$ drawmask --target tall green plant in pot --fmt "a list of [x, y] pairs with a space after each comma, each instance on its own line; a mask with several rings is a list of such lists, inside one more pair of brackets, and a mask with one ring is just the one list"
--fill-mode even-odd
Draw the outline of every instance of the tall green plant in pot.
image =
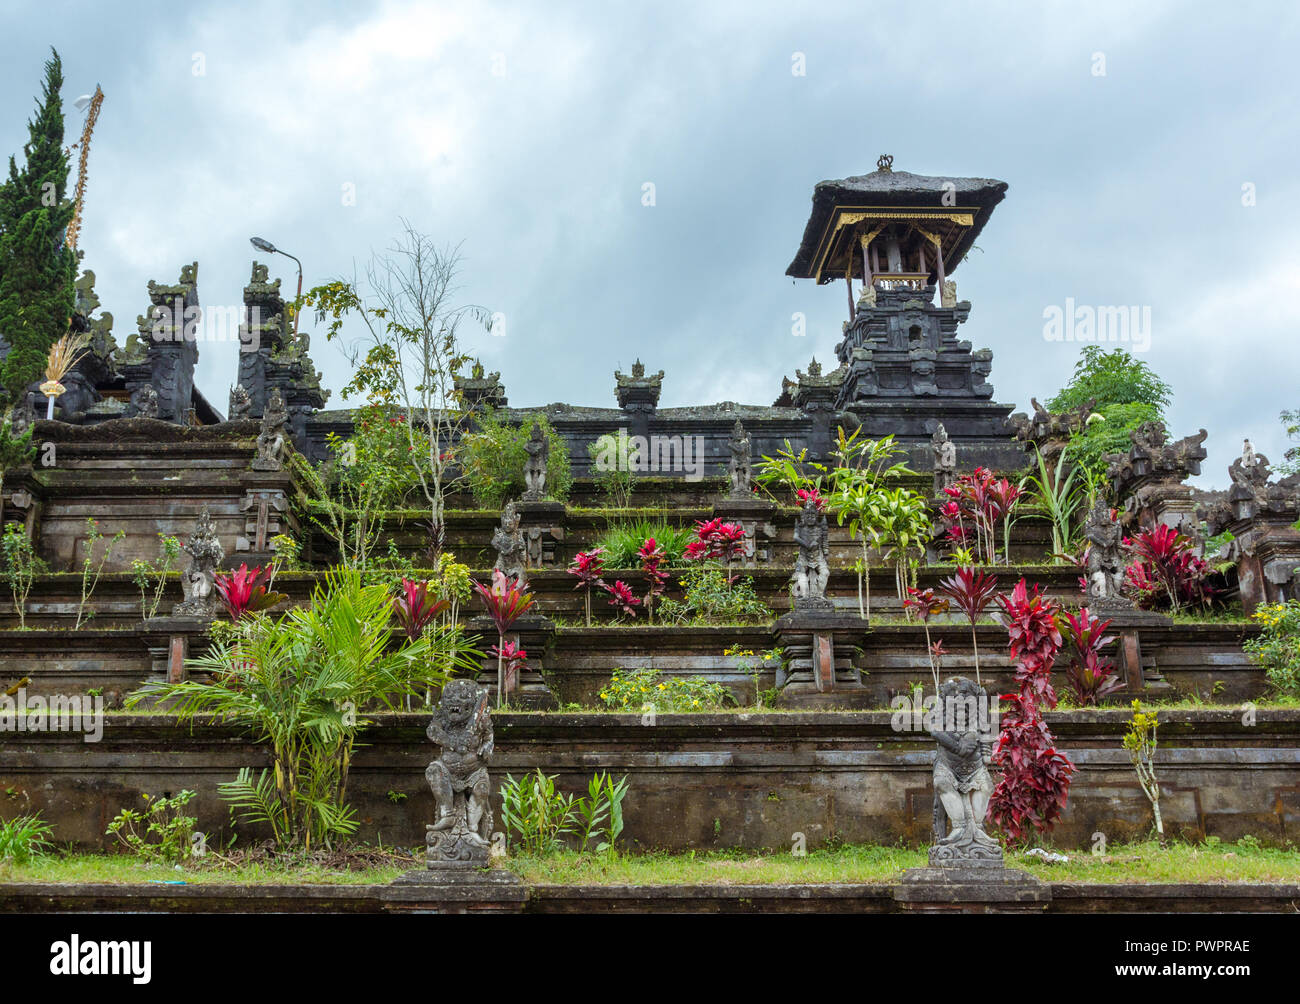
[[358, 570], [332, 570], [314, 591], [310, 607], [295, 608], [275, 619], [260, 613], [242, 619], [245, 630], [216, 643], [208, 653], [186, 663], [195, 677], [182, 682], [149, 684], [128, 699], [128, 708], [156, 699], [184, 721], [208, 714], [245, 728], [256, 742], [267, 745], [273, 766], [256, 777], [248, 767], [218, 789], [245, 821], [267, 825], [279, 846], [309, 848], [355, 832], [357, 821], [345, 798], [354, 747], [372, 709], [398, 710], [406, 697], [443, 684], [455, 670], [476, 668], [478, 658], [455, 652], [449, 635], [442, 627], [430, 627], [416, 641], [400, 647], [393, 643], [391, 595], [382, 584], [365, 585]]

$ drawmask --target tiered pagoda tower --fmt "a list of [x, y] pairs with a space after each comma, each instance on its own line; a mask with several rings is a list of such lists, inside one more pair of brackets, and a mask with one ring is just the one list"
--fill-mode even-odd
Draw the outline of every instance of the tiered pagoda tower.
[[957, 339], [957, 328], [969, 316], [970, 302], [957, 300], [953, 276], [1006, 191], [1007, 183], [991, 179], [930, 177], [892, 170], [892, 158], [883, 156], [872, 174], [818, 183], [803, 240], [786, 274], [826, 284], [843, 278], [848, 292], [849, 314], [837, 352], [840, 384], [836, 408], [855, 416], [872, 439], [893, 433], [909, 451], [914, 469], [929, 469], [929, 439], [940, 422], [957, 447], [959, 468], [968, 470], [981, 465], [1004, 470], [1023, 466], [1024, 456], [1006, 424], [1013, 407], [992, 402], [991, 349], [972, 350], [971, 342]]

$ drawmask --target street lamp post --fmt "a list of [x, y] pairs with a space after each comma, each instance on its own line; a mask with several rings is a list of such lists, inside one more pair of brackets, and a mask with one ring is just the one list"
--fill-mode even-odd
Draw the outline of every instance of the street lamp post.
[[302, 265], [298, 258], [278, 248], [268, 241], [259, 237], [251, 237], [250, 242], [254, 248], [268, 254], [281, 254], [294, 260], [298, 268], [297, 297], [295, 303], [294, 327], [293, 336], [296, 342], [300, 311], [296, 303], [301, 300], [303, 276]]

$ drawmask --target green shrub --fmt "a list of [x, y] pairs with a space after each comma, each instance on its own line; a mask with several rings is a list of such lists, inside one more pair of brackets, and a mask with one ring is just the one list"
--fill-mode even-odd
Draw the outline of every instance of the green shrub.
[[50, 847], [49, 839], [53, 827], [41, 820], [39, 812], [0, 822], [0, 861], [6, 861], [24, 865], [33, 858], [44, 855]]
[[579, 797], [557, 791], [554, 776], [545, 776], [540, 769], [517, 780], [508, 774], [500, 789], [503, 825], [522, 853], [537, 856], [555, 853], [565, 849], [565, 837], [575, 837], [577, 851], [586, 851], [593, 837], [598, 840], [595, 850], [601, 852], [611, 851], [623, 828], [622, 805], [628, 786], [627, 776], [616, 782], [604, 772], [591, 777], [587, 796]]
[[773, 616], [771, 609], [760, 599], [754, 587], [752, 577], [737, 577], [731, 582], [725, 569], [711, 566], [701, 565], [685, 569], [680, 576], [680, 582], [684, 590], [684, 599], [662, 598], [657, 607], [662, 622], [682, 624], [735, 623], [771, 620]]
[[127, 808], [122, 810], [107, 827], [106, 835], [115, 836], [124, 847], [144, 861], [174, 864], [180, 863], [193, 855], [195, 817], [183, 814], [183, 808], [195, 795], [194, 791], [186, 789], [171, 798], [142, 795], [145, 805], [144, 811]]
[[1263, 634], [1244, 643], [1243, 648], [1264, 669], [1268, 681], [1280, 694], [1291, 697], [1300, 697], [1300, 602], [1293, 600], [1286, 603], [1261, 605], [1251, 617], [1260, 626]]
[[634, 470], [639, 461], [639, 451], [625, 431], [621, 429], [619, 433], [606, 433], [588, 445], [588, 454], [592, 461], [593, 480], [605, 493], [609, 508], [623, 509], [629, 506], [634, 480]]
[[607, 568], [640, 568], [639, 550], [648, 538], [653, 538], [665, 552], [669, 565], [680, 564], [686, 545], [695, 536], [692, 529], [673, 526], [662, 520], [654, 521], [642, 519], [634, 523], [627, 523], [610, 527], [595, 544], [606, 550], [604, 563]]
[[535, 425], [539, 425], [550, 443], [545, 490], [547, 497], [562, 501], [567, 499], [573, 484], [566, 441], [552, 428], [544, 413], [524, 418], [518, 426], [512, 425], [493, 409], [488, 408], [475, 416], [475, 431], [464, 436], [458, 458], [476, 504], [486, 508], [499, 508], [509, 499], [518, 497], [525, 491], [524, 470], [527, 454], [525, 448]]
[[606, 707], [622, 711], [641, 712], [650, 708], [657, 712], [686, 712], [715, 710], [735, 703], [726, 687], [700, 677], [662, 679], [659, 671], [651, 668], [627, 669], [615, 669], [609, 684], [599, 694]]

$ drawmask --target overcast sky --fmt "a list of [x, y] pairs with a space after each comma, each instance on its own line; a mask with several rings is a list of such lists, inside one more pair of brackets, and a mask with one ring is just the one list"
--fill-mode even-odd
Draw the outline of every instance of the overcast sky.
[[[995, 398], [1027, 411], [1031, 394], [1045, 400], [1067, 380], [1080, 346], [1044, 340], [1044, 311], [1056, 304], [1150, 307], [1150, 363], [1176, 390], [1170, 425], [1174, 436], [1210, 429], [1204, 484], [1222, 485], [1244, 435], [1275, 460], [1285, 448], [1278, 411], [1300, 406], [1295, 345], [1300, 280], [1295, 159], [1300, 135], [1295, 67], [1300, 9], [1291, 4], [1058, 3], [926, 5], [747, 3], [310, 3], [0, 3], [0, 152], [20, 152], [50, 44], [63, 55], [69, 144], [81, 128], [72, 101], [101, 83], [107, 98], [93, 140], [81, 246], [122, 344], [147, 304], [147, 280], [174, 281], [182, 264], [197, 260], [203, 305], [239, 304], [258, 233], [302, 258], [308, 285], [351, 274], [393, 239], [403, 217], [441, 242], [464, 242], [464, 299], [505, 314], [505, 338], [472, 331], [468, 346], [502, 377], [512, 406], [557, 402], [613, 407], [613, 370], [641, 359], [666, 373], [661, 407], [730, 400], [768, 405], [812, 355], [830, 364], [846, 312], [844, 288], [784, 276], [806, 221], [815, 182], [871, 171], [882, 152], [913, 173], [1001, 178], [1011, 187], [955, 279], [973, 309], [961, 336], [993, 349]], [[237, 349], [203, 343], [197, 382], [224, 412]], [[317, 337], [311, 350], [338, 407], [349, 371], [342, 355]], [[297, 272], [279, 256], [270, 263], [291, 296]], [[808, 316], [806, 337], [791, 334], [794, 312]], [[655, 206], [642, 205], [646, 182], [654, 184]]]

